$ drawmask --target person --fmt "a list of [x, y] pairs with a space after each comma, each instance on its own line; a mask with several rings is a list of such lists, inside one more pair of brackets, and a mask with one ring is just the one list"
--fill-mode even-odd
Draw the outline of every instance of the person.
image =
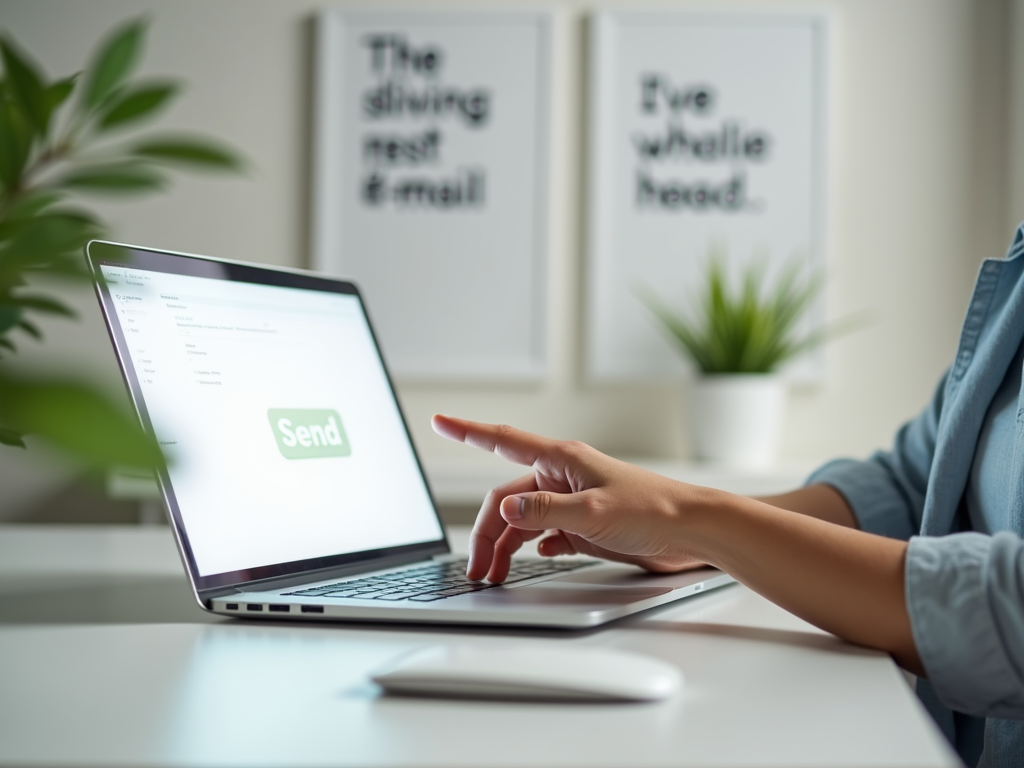
[[774, 497], [748, 498], [670, 480], [612, 458], [582, 443], [552, 440], [512, 428], [435, 415], [434, 431], [532, 468], [525, 476], [492, 490], [483, 502], [471, 536], [468, 578], [500, 582], [506, 577], [511, 556], [527, 541], [540, 537], [538, 552], [545, 556], [579, 553], [668, 572], [710, 563], [792, 613], [848, 641], [889, 653], [901, 666], [916, 675], [918, 695], [968, 767], [997, 768], [1024, 765], [1024, 395], [1024, 226], [1020, 227], [1004, 260], [984, 261], [965, 319], [957, 354], [924, 412], [898, 430], [893, 447], [862, 461], [838, 459], [817, 470], [802, 489]]

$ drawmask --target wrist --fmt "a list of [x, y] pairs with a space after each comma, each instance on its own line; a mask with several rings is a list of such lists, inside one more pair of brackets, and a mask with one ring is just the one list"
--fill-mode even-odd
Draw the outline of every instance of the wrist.
[[674, 511], [679, 533], [677, 538], [687, 549], [689, 555], [717, 568], [723, 568], [722, 555], [722, 544], [729, 530], [737, 525], [737, 519], [742, 512], [743, 503], [750, 500], [716, 489], [680, 483], [674, 498]]

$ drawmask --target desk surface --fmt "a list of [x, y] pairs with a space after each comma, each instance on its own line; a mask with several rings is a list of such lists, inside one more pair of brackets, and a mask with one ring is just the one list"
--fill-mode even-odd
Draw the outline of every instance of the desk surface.
[[[209, 617], [193, 605], [167, 528], [58, 528], [2, 526], [0, 534], [0, 764], [270, 766], [672, 766], [952, 766], [958, 764], [889, 657], [849, 645], [814, 628], [737, 584], [599, 631], [565, 633], [546, 631], [259, 623]], [[671, 701], [649, 704], [540, 704], [484, 703], [383, 697], [367, 678], [368, 672], [415, 646], [451, 642], [619, 646], [676, 663], [686, 677], [683, 693]], [[464, 549], [466, 531], [454, 530], [453, 546]]]

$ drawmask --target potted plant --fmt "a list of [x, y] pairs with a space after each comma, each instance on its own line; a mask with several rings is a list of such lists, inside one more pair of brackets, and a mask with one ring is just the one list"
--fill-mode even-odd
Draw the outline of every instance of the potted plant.
[[783, 418], [786, 384], [778, 369], [793, 358], [815, 348], [845, 328], [835, 324], [799, 333], [799, 322], [823, 285], [819, 275], [807, 275], [795, 259], [769, 284], [765, 260], [755, 260], [742, 271], [738, 290], [729, 285], [723, 253], [713, 250], [705, 270], [702, 290], [693, 303], [696, 309], [691, 315], [674, 310], [648, 286], [638, 289], [638, 296], [700, 373], [690, 387], [690, 408], [695, 454], [700, 459], [753, 468], [769, 466], [776, 457]]
[[35, 318], [42, 314], [74, 317], [73, 311], [39, 285], [38, 277], [76, 282], [87, 282], [82, 249], [87, 241], [107, 231], [102, 221], [78, 202], [84, 194], [136, 196], [165, 188], [172, 167], [234, 171], [241, 166], [236, 153], [203, 137], [172, 135], [136, 135], [137, 126], [155, 116], [176, 94], [180, 86], [172, 80], [133, 80], [132, 75], [144, 45], [145, 21], [133, 20], [121, 26], [102, 42], [83, 72], [52, 80], [5, 34], [0, 34], [0, 324], [0, 446], [25, 448], [24, 436], [32, 434], [68, 452], [88, 468], [101, 473], [114, 465], [151, 469], [162, 460], [158, 448], [117, 400], [83, 379], [76, 371], [31, 373], [16, 365], [18, 344], [43, 339]]

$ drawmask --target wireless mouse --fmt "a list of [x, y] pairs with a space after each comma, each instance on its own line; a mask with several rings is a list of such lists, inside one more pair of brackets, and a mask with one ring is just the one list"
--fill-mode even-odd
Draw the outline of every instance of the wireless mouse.
[[661, 660], [621, 650], [552, 644], [486, 646], [466, 645], [424, 647], [401, 657], [371, 677], [388, 693], [488, 699], [581, 701], [650, 701], [668, 698], [681, 687], [682, 676], [677, 668]]

